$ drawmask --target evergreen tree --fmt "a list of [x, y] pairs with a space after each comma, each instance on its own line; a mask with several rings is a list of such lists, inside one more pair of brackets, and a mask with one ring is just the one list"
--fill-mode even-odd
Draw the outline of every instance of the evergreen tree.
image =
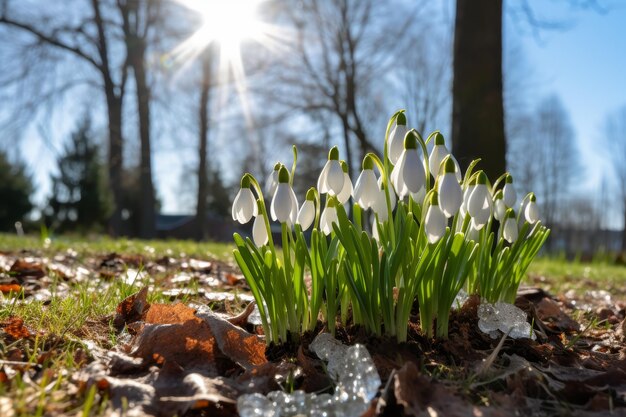
[[15, 221], [21, 221], [26, 214], [33, 208], [29, 198], [33, 190], [31, 178], [27, 175], [25, 166], [21, 162], [11, 163], [6, 154], [0, 150], [0, 230], [7, 231], [14, 230]]
[[47, 214], [51, 219], [52, 225], [62, 230], [76, 230], [83, 231], [98, 229], [105, 224], [110, 213], [111, 207], [108, 191], [105, 181], [104, 165], [99, 155], [98, 145], [92, 140], [91, 125], [89, 117], [85, 117], [71, 137], [58, 159], [58, 174], [52, 176], [52, 195], [49, 200]]

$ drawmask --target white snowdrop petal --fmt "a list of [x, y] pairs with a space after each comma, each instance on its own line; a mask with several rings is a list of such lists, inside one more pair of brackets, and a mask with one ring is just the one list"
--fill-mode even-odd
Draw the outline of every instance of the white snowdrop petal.
[[279, 183], [271, 203], [271, 215], [272, 219], [281, 223], [287, 222], [290, 218], [292, 210], [292, 206], [291, 195], [290, 196], [291, 189], [288, 183]]
[[345, 204], [349, 199], [353, 192], [353, 186], [350, 178], [348, 174], [348, 173], [343, 172], [344, 180], [343, 187], [341, 191], [337, 196], [337, 198], [340, 203], [341, 204]]
[[518, 237], [518, 227], [515, 219], [511, 218], [507, 218], [504, 224], [503, 235], [504, 239], [511, 243], [515, 242]]
[[266, 195], [274, 195], [276, 188], [278, 184], [278, 170], [273, 170], [268, 176], [265, 183], [265, 187]]
[[424, 186], [425, 180], [425, 174], [422, 161], [416, 149], [406, 153], [407, 154], [401, 175], [402, 175], [404, 183], [409, 192], [417, 192]]
[[400, 157], [401, 154], [404, 149], [404, 138], [409, 128], [405, 125], [396, 125], [392, 130], [389, 137], [389, 150], [388, 148], [390, 162], [395, 165]]
[[322, 231], [325, 235], [329, 235], [333, 230], [332, 223], [338, 223], [337, 213], [335, 207], [326, 207], [322, 213], [320, 220], [320, 227]]
[[297, 198], [291, 186], [289, 186], [290, 207], [289, 224], [290, 226], [294, 224], [296, 220], [299, 208], [299, 204], [297, 200]]
[[303, 230], [307, 230], [313, 222], [315, 217], [315, 206], [314, 201], [306, 200], [303, 204], [299, 211], [297, 216], [296, 223], [300, 225]]
[[513, 208], [514, 205], [516, 201], [517, 197], [516, 191], [511, 183], [506, 183], [504, 187], [503, 188], [503, 198], [505, 205], [509, 208]]
[[463, 193], [454, 173], [446, 173], [440, 178], [438, 191], [439, 197], [439, 206], [447, 218], [454, 216], [459, 210], [463, 201]]
[[332, 161], [328, 160], [324, 166], [318, 178], [317, 186], [319, 193], [323, 194], [328, 192], [328, 186], [327, 182], [328, 174], [330, 170], [331, 164]]
[[431, 174], [435, 177], [437, 176], [439, 171], [440, 165], [444, 158], [450, 153], [445, 145], [435, 145], [432, 149], [429, 158], [429, 169]]
[[252, 230], [253, 240], [256, 245], [260, 247], [268, 242], [268, 236], [263, 215], [258, 215], [255, 219]]
[[435, 243], [441, 239], [445, 233], [447, 224], [447, 220], [444, 214], [441, 210], [438, 205], [431, 205], [428, 210], [425, 219], [425, 225], [424, 223], [425, 230], [429, 243]]
[[537, 207], [537, 205], [535, 202], [531, 201], [526, 206], [524, 212], [524, 216], [527, 222], [531, 224], [532, 224], [536, 223], [539, 219], [539, 215]]
[[343, 187], [344, 183], [344, 173], [339, 162], [340, 161], [332, 160], [328, 162], [331, 162], [330, 166], [326, 180], [328, 192], [334, 195], [338, 195], [341, 191]]
[[494, 205], [494, 216], [498, 221], [503, 222], [506, 211], [506, 207], [504, 202], [503, 199], [496, 199]]
[[403, 198], [405, 193], [406, 193], [405, 188], [404, 179], [402, 173], [407, 157], [407, 151], [404, 149], [397, 163], [394, 167], [391, 174], [390, 179], [393, 186], [400, 197]]

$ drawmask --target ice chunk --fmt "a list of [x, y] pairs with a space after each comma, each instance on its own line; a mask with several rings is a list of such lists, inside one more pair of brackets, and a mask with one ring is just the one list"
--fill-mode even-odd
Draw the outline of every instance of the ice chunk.
[[254, 417], [263, 415], [279, 417], [300, 416], [323, 417], [347, 417], [361, 415], [367, 408], [371, 399], [375, 396], [378, 391], [381, 381], [371, 357], [365, 347], [359, 344], [349, 347], [342, 344], [328, 333], [322, 333], [315, 338], [309, 348], [322, 359], [328, 361], [327, 369], [336, 384], [335, 394], [308, 394], [301, 391], [296, 391], [290, 394], [280, 391], [270, 392], [266, 397], [259, 394], [241, 395], [236, 404], [241, 417]]
[[525, 312], [511, 304], [500, 302], [496, 302], [495, 304], [483, 303], [478, 307], [478, 315], [479, 319], [478, 326], [481, 331], [489, 334], [493, 338], [499, 337], [499, 331], [503, 333], [508, 333], [511, 338], [529, 338], [536, 339], [536, 337], [527, 321], [527, 317]]
[[469, 294], [463, 289], [460, 289], [460, 290], [457, 294], [452, 304], [452, 309], [460, 309], [465, 303], [469, 298]]

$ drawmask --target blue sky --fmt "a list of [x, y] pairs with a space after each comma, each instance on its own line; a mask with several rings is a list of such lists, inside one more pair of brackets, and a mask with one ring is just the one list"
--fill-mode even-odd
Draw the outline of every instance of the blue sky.
[[[544, 29], [534, 33], [527, 25], [513, 24], [509, 15], [505, 21], [506, 38], [520, 48], [524, 67], [529, 69], [528, 75], [533, 91], [527, 91], [528, 105], [532, 106], [544, 96], [554, 93], [560, 97], [569, 113], [576, 134], [586, 178], [575, 190], [581, 193], [589, 193], [599, 190], [603, 175], [610, 177], [610, 163], [603, 163], [603, 124], [607, 114], [626, 104], [626, 1], [615, 0], [611, 2], [598, 0], [607, 10], [605, 14], [592, 10], [573, 9], [567, 0], [549, 1], [535, 0], [530, 2], [537, 17], [567, 23], [567, 28], [558, 30]], [[56, 116], [52, 124], [55, 128], [46, 141], [42, 140], [40, 130], [31, 126], [22, 144], [22, 154], [34, 175], [37, 190], [36, 201], [41, 204], [49, 193], [49, 176], [55, 165], [55, 156], [53, 150], [60, 151], [64, 140], [74, 127], [74, 120], [65, 114]], [[162, 150], [155, 146], [154, 162], [155, 166], [155, 181], [165, 212], [180, 212], [181, 208], [176, 197], [180, 184], [180, 167], [183, 156], [171, 157], [171, 145]], [[453, 20], [454, 1], [443, 0], [442, 12], [444, 21], [451, 24]], [[82, 111], [82, 104], [70, 104], [63, 111]], [[217, 147], [225, 146], [218, 140]]]
[[[606, 9], [606, 13], [589, 10], [574, 10], [564, 1], [555, 2], [535, 1], [533, 5], [538, 15], [553, 20], [558, 19], [568, 24], [568, 28], [560, 30], [541, 30], [538, 37], [529, 32], [515, 34], [521, 43], [527, 66], [531, 69], [534, 82], [539, 91], [539, 98], [545, 94], [556, 93], [562, 100], [569, 113], [576, 135], [587, 179], [581, 186], [580, 192], [592, 192], [600, 188], [603, 174], [610, 180], [610, 162], [604, 162], [603, 129], [604, 121], [608, 114], [626, 104], [626, 1], [600, 2]], [[523, 32], [518, 28], [509, 27], [508, 30]]]

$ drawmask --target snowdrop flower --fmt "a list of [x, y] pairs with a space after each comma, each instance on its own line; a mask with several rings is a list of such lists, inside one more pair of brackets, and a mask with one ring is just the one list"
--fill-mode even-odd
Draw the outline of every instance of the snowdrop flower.
[[325, 235], [329, 235], [333, 230], [332, 223], [338, 223], [338, 220], [336, 208], [336, 199], [331, 197], [327, 201], [326, 206], [324, 210], [321, 215], [320, 222], [320, 229]]
[[[387, 221], [389, 216], [389, 212], [387, 207], [386, 196], [384, 189], [378, 189], [376, 199], [374, 203], [371, 207], [374, 212], [378, 217], [378, 220], [381, 222]], [[391, 203], [391, 210], [395, 209], [395, 198], [390, 201]], [[393, 194], [393, 192], [390, 192], [390, 199]]]
[[400, 199], [402, 199], [410, 192], [417, 193], [425, 184], [425, 174], [422, 160], [417, 148], [418, 144], [415, 131], [411, 130], [406, 136], [404, 142], [404, 148], [391, 174], [391, 181]]
[[388, 145], [388, 155], [390, 160], [393, 165], [396, 165], [404, 148], [404, 140], [406, 135], [408, 131], [406, 117], [403, 113], [399, 113], [396, 119], [396, 124], [389, 134]]
[[341, 192], [337, 194], [337, 198], [340, 204], [344, 204], [348, 201], [351, 196], [353, 192], [353, 186], [348, 171], [348, 164], [344, 161], [340, 162], [343, 173], [344, 180], [343, 185]]
[[435, 177], [440, 170], [440, 167], [443, 160], [449, 155], [455, 166], [455, 170], [454, 172], [459, 183], [462, 181], [461, 171], [458, 163], [454, 157], [447, 148], [445, 144], [445, 140], [442, 134], [438, 132], [435, 134], [434, 141], [435, 141], [428, 160], [430, 173]]
[[502, 235], [504, 239], [510, 243], [513, 243], [518, 237], [518, 227], [513, 209], [510, 208], [506, 211]]
[[502, 223], [504, 219], [506, 212], [507, 208], [503, 198], [503, 190], [498, 190], [494, 196], [494, 218]]
[[427, 236], [428, 242], [432, 244], [437, 242], [445, 235], [447, 224], [447, 219], [445, 215], [441, 210], [438, 204], [438, 192], [433, 192], [430, 198], [430, 204], [424, 222], [424, 229]]
[[474, 188], [470, 195], [467, 204], [467, 211], [470, 215], [476, 227], [480, 229], [487, 223], [491, 215], [492, 207], [492, 198], [487, 185], [487, 175], [481, 170], [475, 180]]
[[302, 228], [303, 231], [307, 230], [311, 225], [315, 217], [315, 189], [311, 187], [307, 192], [305, 201], [301, 207], [297, 215], [296, 224], [299, 224]]
[[236, 196], [233, 202], [232, 209], [232, 219], [240, 223], [244, 224], [250, 221], [252, 217], [257, 215], [257, 203], [253, 193], [252, 193], [249, 175], [248, 173], [242, 177], [241, 183], [241, 187]]
[[267, 244], [269, 239], [265, 220], [265, 216], [262, 211], [255, 218], [253, 225], [252, 231], [252, 235], [254, 243], [259, 247]]
[[470, 223], [466, 232], [466, 239], [468, 240], [472, 240], [476, 242], [478, 242], [480, 237], [480, 229], [476, 228], [474, 222], [470, 222]]
[[504, 202], [507, 208], [512, 208], [516, 202], [517, 196], [516, 192], [513, 186], [513, 180], [511, 175], [507, 174], [505, 178], [505, 185], [503, 188], [503, 196]]
[[[392, 185], [389, 193], [390, 201], [390, 207], [392, 211], [395, 209], [397, 201], [396, 194], [393, 189]], [[379, 189], [380, 190], [384, 192], [381, 194], [385, 200], [385, 205], [386, 203], [386, 199], [382, 182], [382, 177], [380, 177], [377, 182], [377, 185]]]
[[410, 195], [413, 200], [414, 201], [419, 204], [422, 204], [426, 195], [426, 191], [425, 187], [423, 187], [416, 193], [410, 193]]
[[277, 186], [271, 202], [271, 215], [272, 219], [281, 223], [287, 223], [292, 224], [295, 222], [298, 211], [298, 203], [294, 192], [289, 182], [289, 174], [285, 166], [281, 166], [279, 173], [278, 186]]
[[322, 170], [318, 179], [317, 186], [318, 189], [321, 194], [328, 193], [332, 195], [337, 195], [341, 192], [344, 185], [344, 175], [339, 159], [339, 152], [336, 146], [329, 151], [328, 160]]
[[453, 161], [450, 157], [446, 157], [445, 161], [441, 165], [443, 175], [440, 177], [438, 190], [440, 209], [448, 219], [453, 216], [458, 212], [463, 201], [463, 193], [459, 183], [455, 174], [455, 166]]
[[536, 223], [539, 219], [539, 215], [536, 202], [536, 197], [534, 193], [530, 193], [530, 195], [523, 211], [523, 216], [524, 214], [525, 219], [528, 223], [532, 224]]
[[266, 179], [265, 184], [265, 191], [268, 196], [273, 196], [278, 185], [278, 174], [280, 169], [282, 165], [279, 161], [274, 166], [272, 171]]
[[353, 194], [355, 202], [358, 203], [361, 208], [366, 209], [370, 208], [375, 202], [378, 196], [379, 187], [376, 176], [373, 170], [373, 162], [370, 156], [366, 156], [363, 161], [363, 169], [358, 178], [355, 185]]

